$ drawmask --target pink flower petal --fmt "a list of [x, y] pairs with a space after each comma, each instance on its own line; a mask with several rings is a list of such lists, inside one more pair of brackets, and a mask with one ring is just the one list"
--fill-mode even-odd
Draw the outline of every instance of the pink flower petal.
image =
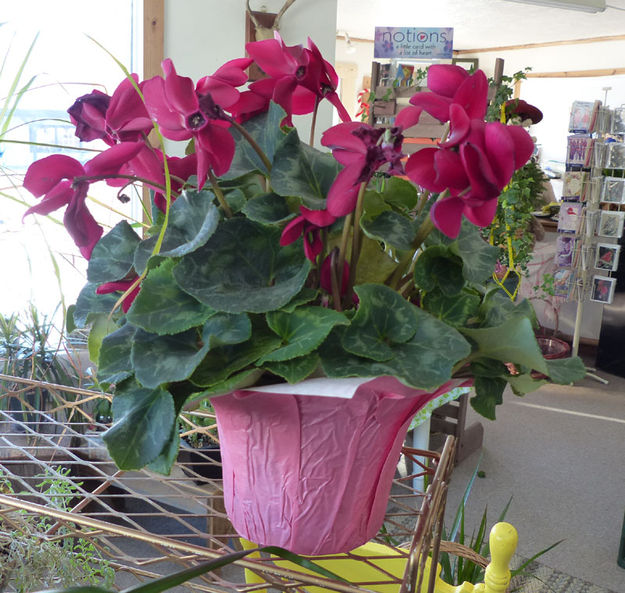
[[281, 235], [280, 242], [280, 246], [286, 246], [296, 241], [302, 234], [304, 228], [305, 222], [304, 216], [299, 216], [294, 219], [287, 224], [283, 230]]
[[54, 187], [43, 197], [42, 201], [29, 208], [24, 214], [24, 216], [34, 213], [46, 215], [70, 203], [71, 200], [75, 192], [72, 188], [72, 182], [67, 180], [60, 182]]
[[318, 227], [324, 227], [328, 226], [332, 224], [336, 221], [336, 217], [332, 215], [326, 210], [311, 210], [304, 207], [300, 205], [300, 210], [302, 215], [304, 219]]
[[402, 109], [395, 118], [394, 125], [402, 129], [402, 130], [406, 130], [411, 127], [417, 124], [419, 120], [422, 110], [420, 107], [409, 106]]
[[85, 164], [84, 169], [85, 173], [89, 176], [108, 175], [114, 175], [118, 173], [120, 168], [138, 154], [141, 149], [145, 146], [144, 142], [125, 142], [113, 146], [96, 156]]
[[[332, 282], [331, 278], [332, 268], [331, 262], [332, 262], [331, 256], [327, 256], [324, 260], [321, 267], [320, 278], [320, 285], [323, 290], [332, 295]], [[341, 296], [345, 294], [347, 290], [349, 277], [349, 264], [345, 260], [343, 268], [343, 272], [340, 281], [341, 284], [340, 289], [340, 294]]]
[[472, 207], [465, 204], [464, 213], [467, 219], [477, 226], [484, 227], [490, 225], [494, 218], [496, 212], [498, 200], [496, 199], [486, 200], [481, 206]]
[[367, 125], [359, 122], [346, 122], [334, 126], [326, 130], [322, 135], [321, 140], [321, 144], [331, 149], [340, 148], [366, 155], [366, 146], [362, 140], [352, 133], [361, 128], [371, 128]]
[[435, 64], [428, 67], [427, 82], [427, 87], [432, 91], [446, 97], [452, 98], [459, 87], [469, 75], [465, 69], [458, 65], [442, 64]]
[[[148, 132], [152, 129], [152, 123], [145, 105], [136, 89], [130, 80], [126, 77], [118, 86], [112, 95], [110, 103], [106, 113], [106, 126], [122, 140], [138, 140], [137, 133]], [[138, 78], [137, 74], [132, 74], [133, 81], [138, 84]], [[138, 85], [143, 92], [143, 85]]]
[[332, 215], [338, 218], [346, 215], [352, 212], [356, 205], [359, 188], [359, 180], [362, 168], [357, 166], [347, 167], [340, 171], [335, 180], [328, 193], [327, 202], [327, 211]]
[[475, 197], [479, 197], [485, 200], [497, 197], [500, 192], [496, 179], [486, 156], [479, 148], [471, 144], [463, 144], [460, 148], [460, 153], [464, 167], [471, 185], [471, 194]]
[[406, 175], [416, 184], [430, 191], [439, 193], [445, 189], [445, 185], [438, 181], [438, 176], [435, 169], [435, 154], [442, 149], [428, 147], [420, 150], [410, 156], [407, 161], [405, 167]]
[[441, 147], [448, 148], [456, 146], [466, 139], [469, 134], [471, 125], [470, 119], [465, 110], [459, 104], [452, 104], [449, 109], [450, 123], [450, 133], [447, 140], [439, 144]]
[[485, 127], [484, 138], [487, 156], [493, 167], [493, 171], [496, 177], [499, 188], [503, 189], [510, 179], [514, 171], [514, 143], [506, 125], [499, 122], [488, 122]]
[[464, 170], [462, 161], [458, 152], [450, 150], [441, 149], [434, 153], [434, 168], [436, 175], [435, 184], [448, 188], [461, 190], [465, 188], [469, 185], [469, 180]]
[[164, 83], [165, 97], [172, 109], [186, 115], [190, 115], [198, 111], [199, 106], [194, 84], [191, 78], [180, 76], [176, 73], [173, 64], [169, 58], [163, 61], [163, 70], [167, 72]]
[[290, 112], [295, 115], [303, 115], [313, 112], [317, 101], [317, 95], [307, 88], [297, 85], [292, 92], [291, 110]]
[[488, 81], [483, 71], [478, 70], [466, 79], [459, 87], [453, 98], [453, 102], [458, 104], [464, 108], [470, 119], [483, 119], [486, 113], [487, 105]]
[[[235, 148], [235, 142], [228, 130], [218, 125], [208, 124], [196, 137], [196, 152], [198, 156], [198, 188], [202, 186], [206, 178], [207, 169], [203, 167], [207, 164], [214, 171], [215, 175], [220, 176], [227, 172], [234, 156]], [[207, 162], [201, 162], [206, 155]]]
[[351, 117], [336, 92], [330, 92], [325, 95], [325, 97], [337, 110], [338, 115], [342, 122], [351, 122]]
[[535, 147], [533, 140], [527, 131], [523, 128], [519, 126], [507, 126], [507, 129], [514, 143], [514, 165], [515, 169], [519, 169], [528, 162], [532, 155]]
[[191, 136], [191, 132], [185, 128], [185, 117], [179, 112], [172, 109], [166, 99], [165, 95], [164, 80], [160, 77], [154, 77], [144, 83], [143, 91], [146, 102], [146, 106], [150, 116], [158, 122], [162, 133], [166, 137], [175, 140], [189, 139]]
[[463, 202], [460, 198], [452, 197], [448, 197], [434, 203], [430, 211], [430, 216], [434, 224], [442, 233], [451, 238], [456, 238], [460, 231], [463, 213], [465, 206]]
[[434, 93], [422, 91], [417, 93], [410, 99], [410, 103], [414, 106], [419, 107], [441, 122], [445, 122], [449, 120], [449, 107], [452, 103], [452, 99]]
[[320, 236], [319, 230], [314, 228], [305, 233], [303, 244], [304, 242], [304, 252], [306, 257], [309, 261], [314, 262], [323, 249], [323, 243]]
[[85, 173], [82, 165], [75, 159], [66, 155], [56, 154], [41, 159], [31, 164], [28, 169], [24, 178], [23, 186], [35, 196], [39, 197], [48, 192], [62, 179], [72, 179]]
[[65, 227], [85, 258], [89, 260], [93, 248], [102, 235], [103, 231], [102, 227], [96, 222], [86, 206], [85, 201], [88, 185], [82, 183], [81, 186], [75, 193], [65, 212], [63, 220]]
[[275, 39], [269, 39], [269, 40], [247, 43], [245, 47], [248, 54], [269, 77], [276, 78], [295, 73], [297, 66], [297, 62], [289, 53], [281, 42]]

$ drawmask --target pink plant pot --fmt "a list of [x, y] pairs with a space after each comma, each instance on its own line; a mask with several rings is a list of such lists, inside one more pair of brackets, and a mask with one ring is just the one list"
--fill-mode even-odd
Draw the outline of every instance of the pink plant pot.
[[350, 399], [322, 396], [240, 390], [212, 399], [217, 418], [222, 455], [224, 499], [228, 516], [238, 534], [257, 544], [279, 546], [299, 554], [317, 555], [347, 552], [363, 544], [376, 535], [382, 525], [400, 451], [412, 416], [431, 400], [459, 385], [458, 381], [448, 383], [430, 393], [410, 388], [390, 377], [381, 377], [361, 384]]

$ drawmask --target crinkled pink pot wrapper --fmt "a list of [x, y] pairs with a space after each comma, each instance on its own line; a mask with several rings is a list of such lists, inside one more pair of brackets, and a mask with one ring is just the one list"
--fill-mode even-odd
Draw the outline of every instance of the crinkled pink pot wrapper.
[[277, 545], [299, 554], [316, 555], [347, 552], [365, 543], [377, 534], [383, 522], [391, 487], [401, 448], [412, 416], [431, 400], [459, 385], [461, 381], [449, 382], [432, 392], [411, 389], [392, 377], [381, 377], [360, 384], [351, 398], [241, 390], [211, 399], [216, 412], [222, 451], [224, 497], [227, 514], [237, 532], [247, 539], [260, 545]]

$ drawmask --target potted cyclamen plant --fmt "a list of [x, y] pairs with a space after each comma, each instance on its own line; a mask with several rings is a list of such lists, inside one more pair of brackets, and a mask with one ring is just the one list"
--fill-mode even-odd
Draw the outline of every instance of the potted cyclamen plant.
[[[529, 160], [534, 145], [524, 129], [485, 121], [488, 81], [481, 70], [471, 75], [456, 65], [434, 65], [428, 70], [428, 93], [417, 93], [388, 130], [350, 121], [336, 94], [338, 76], [314, 45], [288, 47], [278, 37], [246, 45], [250, 58], [235, 60], [196, 82], [177, 74], [170, 59], [163, 62], [164, 75], [141, 82], [130, 74], [110, 97], [96, 91], [78, 99], [69, 111], [81, 140], [103, 139], [110, 147], [84, 164], [62, 154], [49, 156], [30, 165], [23, 185], [41, 200], [27, 212], [45, 214], [66, 205], [64, 224], [88, 262], [88, 281], [73, 310], [74, 323], [83, 326], [101, 317], [115, 324], [99, 348], [98, 377], [101, 384], [114, 387], [113, 424], [103, 438], [119, 468], [168, 471], [179, 450], [178, 414], [209, 396], [216, 412], [222, 452], [225, 505], [234, 527], [248, 539], [312, 555], [350, 550], [372, 537], [381, 525], [400, 448], [412, 415], [434, 397], [462, 384], [474, 384], [473, 408], [491, 419], [508, 383], [519, 396], [542, 385], [530, 375], [536, 370], [555, 382], [569, 383], [585, 375], [580, 359], [545, 361], [533, 335], [533, 312], [527, 301], [515, 305], [490, 282], [499, 251], [482, 240], [478, 229], [492, 222], [499, 195], [515, 171]], [[143, 236], [124, 220], [105, 235], [84, 201], [91, 184], [102, 180], [115, 187], [137, 182], [152, 189], [152, 207]], [[343, 122], [323, 132], [320, 142], [332, 152], [323, 152], [301, 142], [291, 115], [313, 112], [324, 98], [335, 104]], [[448, 134], [438, 145], [418, 151], [404, 163], [402, 131], [416, 123], [423, 110], [448, 125]], [[167, 156], [147, 139], [153, 129], [163, 147], [163, 137], [186, 143], [186, 157]], [[240, 93], [252, 60], [268, 75]], [[335, 397], [339, 378], [348, 381], [352, 397]]]

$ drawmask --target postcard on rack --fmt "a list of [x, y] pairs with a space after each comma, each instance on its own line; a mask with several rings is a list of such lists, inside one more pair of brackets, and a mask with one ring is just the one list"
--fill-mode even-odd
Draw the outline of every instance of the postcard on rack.
[[611, 142], [606, 145], [605, 168], [612, 169], [625, 169], [625, 144], [620, 142]]
[[601, 203], [607, 203], [620, 204], [625, 203], [625, 179], [616, 177], [607, 176], [603, 178], [601, 194]]
[[614, 238], [618, 239], [622, 236], [625, 219], [625, 212], [601, 210], [600, 214], [599, 223], [597, 231], [598, 236]]
[[588, 135], [577, 134], [568, 136], [567, 141], [567, 148], [566, 165], [572, 167], [586, 168], [590, 167], [592, 152], [593, 138]]
[[557, 237], [556, 252], [556, 265], [560, 267], [569, 267], [572, 265], [574, 249], [575, 249], [575, 240], [574, 236], [568, 235], [560, 235]]
[[571, 107], [569, 122], [569, 133], [589, 133], [593, 132], [599, 108], [601, 104], [601, 101], [574, 101]]
[[595, 275], [592, 280], [590, 300], [604, 304], [608, 304], [612, 303], [616, 283], [616, 279], [611, 277]]
[[585, 178], [586, 178], [586, 173], [582, 171], [565, 171], [563, 179], [562, 199], [571, 201], [580, 200], [583, 194]]
[[394, 83], [394, 86], [406, 87], [412, 84], [414, 69], [414, 65], [404, 64], [398, 64], [397, 71]]
[[597, 243], [596, 248], [595, 262], [594, 266], [595, 268], [612, 272], [617, 270], [621, 245], [604, 243]]
[[578, 202], [562, 202], [558, 217], [558, 231], [569, 233], [578, 233], [579, 231], [583, 205]]
[[575, 274], [573, 270], [569, 268], [558, 268], [553, 274], [554, 284], [553, 282], [554, 296], [569, 298], [574, 284]]

